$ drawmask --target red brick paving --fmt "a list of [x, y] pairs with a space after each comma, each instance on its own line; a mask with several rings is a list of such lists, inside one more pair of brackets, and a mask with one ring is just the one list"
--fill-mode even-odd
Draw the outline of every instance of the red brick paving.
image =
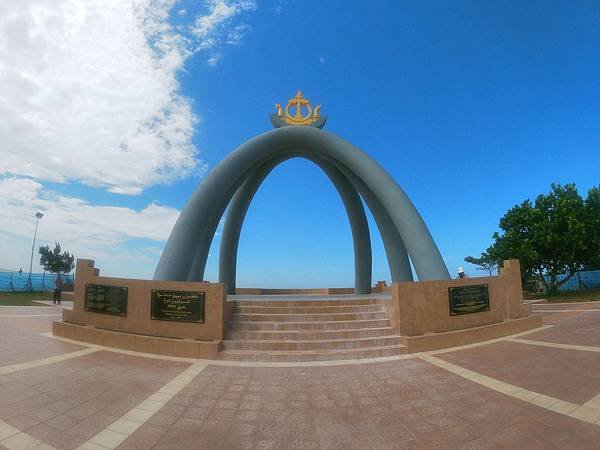
[[99, 432], [157, 390], [187, 367], [188, 363], [183, 363], [130, 356], [102, 351], [96, 353], [49, 365], [2, 376], [0, 380], [0, 419], [34, 437], [59, 449], [70, 449], [75, 448]]
[[451, 449], [455, 448], [492, 449], [512, 448], [519, 449], [593, 448], [600, 440], [600, 427], [593, 426], [580, 436], [581, 422], [503, 395], [440, 369], [418, 359], [407, 359], [394, 362], [328, 367], [268, 368], [210, 366], [118, 448], [123, 449], [258, 449], [263, 448], [368, 449]]
[[600, 393], [600, 353], [543, 347], [519, 343], [502, 341], [488, 345], [435, 355], [439, 358], [468, 369], [473, 370], [496, 379], [563, 400], [581, 404]]
[[[537, 332], [526, 335], [526, 339], [575, 345], [594, 346], [600, 347], [600, 312], [585, 312], [572, 316], [563, 318], [557, 322], [555, 327]], [[561, 313], [548, 313], [544, 315], [555, 315]]]
[[600, 301], [593, 302], [581, 302], [559, 303], [537, 303], [532, 306], [536, 310], [562, 310], [566, 309], [573, 310], [581, 310], [600, 309]]
[[34, 309], [34, 312], [23, 308], [0, 308], [0, 366], [4, 366], [16, 364], [82, 350], [86, 347], [63, 342], [40, 336], [37, 334], [50, 331], [52, 320], [59, 320], [61, 317], [10, 317], [15, 314], [56, 314], [58, 309], [41, 307], [28, 307], [29, 310]]
[[[403, 359], [393, 362], [335, 366], [281, 368], [209, 366], [194, 380], [120, 446], [124, 449], [341, 449], [600, 449], [600, 426], [588, 424], [504, 395], [417, 359]], [[36, 438], [59, 449], [72, 449], [86, 441], [154, 392], [187, 367], [187, 363], [159, 360], [101, 351], [74, 359], [0, 376], [0, 419]], [[502, 342], [436, 356], [476, 371], [533, 390], [580, 403], [600, 393], [598, 353], [556, 349], [505, 342]], [[0, 366], [78, 350], [83, 347], [36, 335], [50, 330], [51, 318], [15, 318], [0, 321]], [[582, 313], [576, 316], [560, 318], [552, 329], [528, 335], [523, 338], [569, 339], [569, 343], [598, 346], [597, 313]]]
[[534, 314], [538, 314], [542, 316], [543, 324], [546, 325], [554, 325], [564, 319], [569, 317], [579, 316], [586, 313], [574, 311], [572, 312], [568, 312], [546, 313], [541, 313], [537, 312]]

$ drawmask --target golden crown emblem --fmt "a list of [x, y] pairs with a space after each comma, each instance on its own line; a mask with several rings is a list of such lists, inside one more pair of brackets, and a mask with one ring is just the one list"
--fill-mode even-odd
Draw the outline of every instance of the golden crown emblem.
[[319, 121], [319, 112], [321, 105], [316, 106], [313, 110], [309, 100], [305, 99], [301, 91], [297, 91], [296, 95], [292, 98], [288, 100], [287, 105], [283, 109], [279, 103], [275, 104], [277, 111], [277, 117], [281, 120], [290, 125], [302, 126], [307, 125], [311, 125], [318, 121]]

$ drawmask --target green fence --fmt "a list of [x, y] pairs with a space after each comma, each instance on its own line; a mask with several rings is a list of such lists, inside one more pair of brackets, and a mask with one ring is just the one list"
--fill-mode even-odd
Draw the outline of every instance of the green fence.
[[[19, 291], [42, 291], [53, 290], [55, 287], [56, 279], [56, 275], [49, 273], [32, 273], [30, 279], [29, 273], [9, 272], [0, 272], [0, 291], [8, 291], [12, 292]], [[74, 279], [73, 274], [60, 276], [65, 284], [72, 284]]]

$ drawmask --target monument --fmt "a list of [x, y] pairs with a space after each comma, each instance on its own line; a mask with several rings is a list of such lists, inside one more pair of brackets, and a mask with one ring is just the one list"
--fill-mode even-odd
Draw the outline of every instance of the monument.
[[[136, 351], [184, 357], [254, 361], [299, 361], [368, 358], [451, 347], [509, 335], [541, 326], [541, 317], [531, 315], [531, 306], [523, 304], [519, 261], [505, 261], [499, 276], [451, 279], [438, 249], [424, 221], [404, 191], [376, 161], [343, 138], [322, 129], [328, 119], [298, 91], [283, 108], [278, 102], [270, 119], [275, 129], [252, 138], [231, 153], [210, 172], [191, 197], [174, 226], [158, 263], [153, 280], [136, 280], [102, 277], [91, 260], [78, 260], [73, 311], [63, 311], [63, 321], [53, 323], [53, 334], [72, 339]], [[248, 207], [261, 184], [275, 167], [290, 158], [305, 158], [320, 167], [334, 185], [342, 200], [351, 226], [355, 259], [355, 285], [353, 289], [245, 289], [236, 287], [236, 261], [241, 229]], [[383, 241], [392, 281], [391, 288], [379, 283], [372, 289], [372, 260], [370, 236], [363, 201], [372, 213]], [[219, 282], [203, 281], [208, 254], [217, 226], [227, 209], [219, 253]], [[235, 294], [319, 294], [303, 301], [286, 300], [277, 302], [265, 295], [249, 301]], [[332, 298], [328, 294], [355, 294], [342, 298]], [[418, 280], [414, 281], [411, 262]]]
[[227, 284], [229, 294], [235, 294], [236, 260], [240, 231], [248, 206], [261, 183], [276, 166], [289, 159], [299, 157], [310, 160], [322, 169], [331, 180], [343, 201], [351, 225], [355, 255], [355, 292], [360, 294], [369, 293], [371, 285], [371, 246], [368, 226], [361, 197], [370, 209], [382, 237], [393, 283], [413, 280], [409, 259], [413, 264], [419, 280], [433, 280], [450, 279], [449, 274], [438, 249], [422, 218], [403, 190], [379, 164], [364, 152], [338, 136], [321, 129], [327, 117], [320, 115], [320, 105], [313, 109], [299, 90], [284, 109], [277, 103], [277, 114], [270, 115], [275, 128], [248, 141], [234, 151], [212, 170], [193, 195], [182, 212], [166, 244], [154, 276], [156, 280], [199, 281], [203, 279], [209, 249], [218, 224], [229, 204], [229, 209], [221, 240], [219, 267], [219, 281]]

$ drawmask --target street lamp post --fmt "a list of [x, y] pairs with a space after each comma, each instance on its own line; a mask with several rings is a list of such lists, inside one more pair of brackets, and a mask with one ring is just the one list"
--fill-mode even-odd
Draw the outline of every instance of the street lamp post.
[[39, 220], [43, 217], [43, 213], [37, 211], [35, 215], [36, 219], [36, 224], [33, 241], [31, 253], [30, 266], [26, 290], [31, 291], [33, 290], [32, 282], [31, 278], [32, 272], [33, 257], [35, 246], [35, 244], [37, 233], [39, 222]]

